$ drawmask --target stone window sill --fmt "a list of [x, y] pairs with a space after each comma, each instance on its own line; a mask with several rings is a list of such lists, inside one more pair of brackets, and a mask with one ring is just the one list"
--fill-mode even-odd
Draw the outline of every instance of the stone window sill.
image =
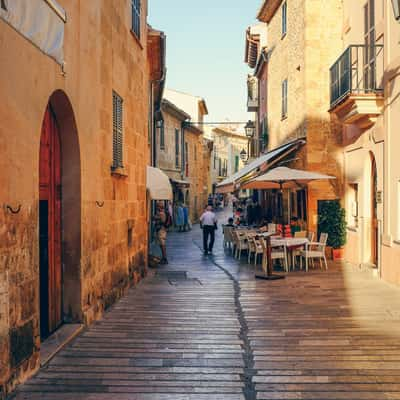
[[118, 178], [124, 178], [128, 177], [128, 175], [127, 170], [123, 167], [119, 167], [117, 168], [111, 167], [111, 175]]
[[358, 232], [358, 228], [354, 226], [349, 226], [348, 225], [347, 230], [354, 232]]
[[287, 119], [288, 117], [287, 113], [286, 115], [282, 115], [281, 117], [281, 121], [283, 121]]

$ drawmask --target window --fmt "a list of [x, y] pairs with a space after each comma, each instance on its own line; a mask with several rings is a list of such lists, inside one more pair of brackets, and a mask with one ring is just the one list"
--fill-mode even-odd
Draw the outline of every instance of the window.
[[287, 2], [285, 1], [282, 6], [282, 38], [286, 35], [287, 31]]
[[164, 121], [162, 120], [158, 121], [157, 122], [157, 126], [159, 130], [159, 131], [160, 149], [163, 150], [165, 149], [165, 138]]
[[179, 161], [180, 145], [179, 147], [179, 129], [175, 129], [175, 164], [176, 168], [178, 168], [180, 164]]
[[375, 42], [376, 37], [375, 26], [375, 0], [368, 0], [364, 8], [364, 41], [365, 45], [364, 68], [364, 87], [367, 89], [375, 89], [376, 85], [376, 72], [376, 65]]
[[238, 172], [239, 168], [239, 155], [235, 155], [235, 160], [234, 171], [235, 173]]
[[218, 160], [218, 175], [221, 176], [222, 176], [222, 160], [220, 157]]
[[358, 184], [356, 183], [351, 183], [353, 184], [349, 184], [348, 194], [348, 198], [349, 202], [348, 204], [349, 208], [347, 213], [348, 217], [348, 222], [349, 226], [354, 227], [358, 227]]
[[282, 83], [282, 118], [286, 118], [288, 113], [288, 97], [287, 99], [288, 93], [288, 81], [286, 78]]
[[223, 176], [226, 177], [227, 177], [228, 161], [227, 159], [224, 160], [223, 171]]
[[214, 152], [213, 167], [215, 171], [217, 167], [217, 165], [216, 167], [218, 155], [216, 148], [215, 147]]
[[139, 40], [141, 37], [141, 0], [131, 0], [132, 10], [132, 31], [136, 36]]
[[194, 159], [196, 162], [197, 158], [197, 151], [196, 142], [193, 147], [194, 149]]
[[185, 142], [185, 174], [187, 178], [189, 175], [189, 157], [188, 148], [188, 144], [189, 143]]
[[123, 100], [117, 93], [113, 91], [113, 159], [112, 168], [115, 169], [119, 168], [123, 168]]
[[296, 195], [297, 199], [297, 203], [296, 207], [297, 211], [297, 217], [303, 221], [307, 221], [307, 193], [305, 189], [304, 189], [297, 191]]

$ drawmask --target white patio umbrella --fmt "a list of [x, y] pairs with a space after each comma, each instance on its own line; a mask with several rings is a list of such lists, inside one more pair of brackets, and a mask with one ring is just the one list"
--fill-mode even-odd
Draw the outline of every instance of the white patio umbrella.
[[301, 188], [313, 181], [319, 180], [336, 179], [335, 177], [314, 172], [294, 169], [283, 167], [278, 167], [268, 171], [268, 172], [240, 186], [243, 189], [278, 189], [282, 190], [284, 189]]
[[[302, 188], [312, 181], [321, 180], [336, 179], [335, 177], [314, 172], [294, 169], [283, 167], [278, 167], [268, 171], [268, 172], [240, 186], [243, 189], [278, 189], [282, 191], [285, 189], [289, 189]], [[290, 223], [290, 200], [289, 202], [288, 219], [288, 223]]]

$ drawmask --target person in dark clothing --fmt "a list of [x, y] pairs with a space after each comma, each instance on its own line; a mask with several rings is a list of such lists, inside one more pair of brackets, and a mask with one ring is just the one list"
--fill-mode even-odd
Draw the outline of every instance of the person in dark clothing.
[[214, 243], [215, 239], [215, 231], [217, 228], [217, 220], [216, 216], [212, 210], [212, 206], [207, 206], [205, 211], [200, 218], [200, 223], [203, 230], [203, 246], [205, 254], [212, 253]]
[[254, 206], [254, 223], [259, 225], [262, 219], [262, 208], [260, 204], [258, 203], [257, 202]]
[[254, 220], [254, 208], [252, 204], [249, 204], [246, 209], [247, 223], [249, 226], [253, 224]]

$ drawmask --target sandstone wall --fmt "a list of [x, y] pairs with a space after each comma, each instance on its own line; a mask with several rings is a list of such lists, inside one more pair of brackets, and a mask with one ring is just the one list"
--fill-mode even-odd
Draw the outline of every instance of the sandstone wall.
[[[42, 122], [48, 101], [53, 92], [60, 90], [71, 105], [75, 122], [79, 142], [81, 203], [80, 208], [81, 220], [73, 221], [81, 227], [81, 257], [79, 271], [80, 286], [75, 295], [80, 311], [68, 317], [88, 323], [101, 316], [103, 311], [119, 298], [132, 281], [136, 282], [145, 272], [147, 241], [145, 170], [148, 159], [148, 91], [145, 24], [146, 2], [143, 2], [142, 39], [139, 43], [130, 31], [131, 17], [129, 1], [98, 2], [95, 8], [92, 2], [77, 2], [58, 0], [67, 12], [64, 48], [67, 74], [63, 75], [60, 66], [0, 20], [0, 90], [2, 101], [0, 109], [0, 204], [0, 383], [10, 388], [35, 370], [39, 364], [40, 335], [39, 330], [38, 192], [39, 147]], [[124, 99], [124, 175], [112, 175], [110, 168], [112, 161], [112, 89]], [[12, 214], [4, 205], [22, 208], [18, 214]], [[133, 228], [132, 241], [128, 244], [128, 226]], [[59, 114], [60, 120], [67, 117]]]

